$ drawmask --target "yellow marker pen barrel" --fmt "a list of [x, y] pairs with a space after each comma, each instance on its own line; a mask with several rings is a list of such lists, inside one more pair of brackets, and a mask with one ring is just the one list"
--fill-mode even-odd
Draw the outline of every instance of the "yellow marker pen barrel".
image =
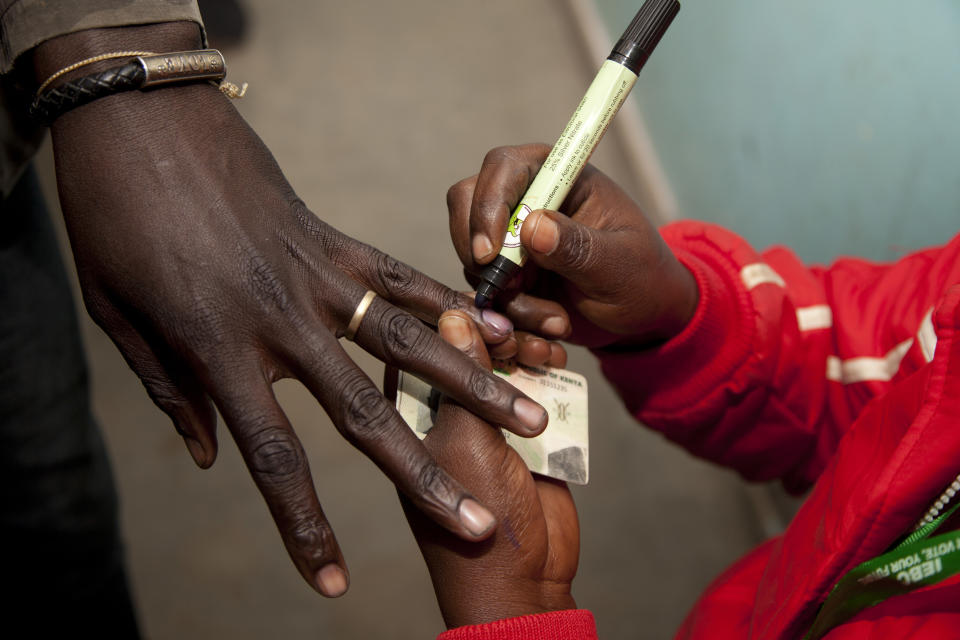
[[566, 197], [599, 141], [635, 83], [639, 72], [681, 7], [677, 0], [646, 0], [600, 69], [557, 142], [511, 216], [501, 252], [484, 270], [475, 300], [477, 307], [488, 306], [525, 261], [526, 256], [519, 239], [520, 230], [527, 215], [532, 211], [540, 209], [557, 209]]

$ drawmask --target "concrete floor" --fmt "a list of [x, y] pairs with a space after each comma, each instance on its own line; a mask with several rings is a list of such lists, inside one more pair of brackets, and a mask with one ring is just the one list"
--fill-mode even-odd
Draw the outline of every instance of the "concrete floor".
[[[499, 144], [554, 140], [600, 62], [587, 59], [565, 4], [554, 0], [339, 2], [249, 0], [251, 31], [244, 47], [227, 53], [232, 79], [251, 82], [250, 94], [237, 105], [273, 151], [294, 187], [320, 217], [447, 283], [463, 288], [458, 262], [449, 246], [444, 198], [448, 185], [476, 171], [486, 150]], [[429, 638], [443, 629], [426, 572], [391, 487], [373, 465], [340, 438], [323, 412], [299, 384], [287, 381], [277, 384], [278, 395], [308, 451], [318, 492], [349, 562], [353, 587], [345, 597], [329, 602], [310, 590], [292, 567], [266, 510], [229, 438], [223, 436], [219, 460], [210, 471], [196, 470], [167, 419], [155, 409], [108, 339], [84, 316], [83, 330], [92, 371], [95, 410], [105, 430], [119, 482], [130, 569], [145, 635], [150, 638]], [[594, 610], [604, 639], [669, 637], [701, 590], [722, 568], [758, 541], [760, 534], [741, 482], [733, 475], [701, 463], [636, 425], [604, 382], [588, 353], [573, 352], [569, 365], [591, 379], [591, 485], [575, 491], [583, 529], [581, 567], [574, 591], [580, 606]], [[630, 190], [636, 184], [624, 170], [616, 123], [593, 160]], [[374, 380], [382, 376], [380, 363], [347, 345]], [[56, 203], [48, 148], [40, 159], [52, 203]]]

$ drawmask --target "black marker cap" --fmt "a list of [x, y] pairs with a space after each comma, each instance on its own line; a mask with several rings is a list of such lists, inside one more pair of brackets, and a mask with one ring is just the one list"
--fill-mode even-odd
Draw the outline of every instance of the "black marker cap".
[[487, 307], [507, 283], [519, 270], [520, 266], [502, 255], [498, 255], [484, 270], [482, 274], [482, 281], [477, 288], [475, 299], [475, 306], [482, 308]]
[[613, 49], [608, 59], [623, 65], [638, 75], [640, 70], [680, 9], [679, 0], [647, 0], [638, 12]]

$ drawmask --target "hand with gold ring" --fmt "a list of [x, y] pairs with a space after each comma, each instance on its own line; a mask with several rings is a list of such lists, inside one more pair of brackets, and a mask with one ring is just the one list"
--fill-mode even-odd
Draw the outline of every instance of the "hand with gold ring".
[[[349, 357], [337, 339], [349, 332], [355, 343], [381, 361], [420, 376], [486, 420], [522, 435], [538, 434], [548, 419], [543, 408], [442, 340], [431, 326], [445, 309], [462, 309], [477, 324], [486, 342], [516, 351], [511, 323], [502, 315], [473, 308], [471, 297], [456, 292], [375, 249], [345, 235], [317, 218], [295, 194], [268, 150], [225, 97], [214, 86], [196, 83], [147, 92], [129, 91], [92, 102], [64, 114], [51, 126], [60, 198], [87, 310], [120, 349], [154, 401], [171, 419], [198, 465], [209, 468], [217, 454], [215, 406], [219, 411], [275, 521], [291, 558], [307, 582], [326, 596], [338, 596], [348, 589], [346, 563], [318, 500], [303, 448], [271, 387], [281, 377], [301, 380], [327, 412], [340, 433], [379, 466], [409, 499], [431, 519], [465, 540], [481, 540], [492, 532], [494, 516], [439, 465], [374, 384]], [[106, 52], [133, 49], [172, 51], [199, 48], [201, 34], [194, 24], [178, 22], [78, 32], [44, 41], [33, 53], [36, 83], [73, 62]]]

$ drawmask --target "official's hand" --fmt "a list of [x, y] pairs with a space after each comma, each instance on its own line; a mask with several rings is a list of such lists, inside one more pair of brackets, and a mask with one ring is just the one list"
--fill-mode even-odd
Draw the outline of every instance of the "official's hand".
[[[429, 569], [442, 614], [449, 628], [477, 624], [505, 618], [577, 607], [569, 590], [578, 565], [579, 528], [575, 506], [565, 483], [532, 474], [518, 454], [506, 442], [500, 431], [452, 401], [444, 400], [439, 409], [436, 423], [423, 442], [435, 458], [492, 510], [499, 523], [492, 537], [480, 543], [466, 543], [428, 520], [404, 498], [405, 511]], [[489, 368], [490, 363], [481, 335], [469, 317], [461, 311], [451, 311], [440, 317], [440, 333], [446, 340]]]
[[[683, 329], [695, 311], [698, 293], [692, 274], [682, 266], [634, 202], [608, 177], [588, 164], [558, 212], [534, 211], [526, 218], [519, 237], [530, 258], [521, 278], [497, 300], [519, 328], [536, 331], [547, 337], [567, 337], [571, 342], [600, 348], [614, 343], [643, 345], [668, 339]], [[496, 148], [487, 154], [479, 174], [455, 184], [448, 192], [451, 234], [458, 254], [473, 282], [500, 249], [510, 215], [550, 151], [544, 144]]]
[[[197, 83], [106, 97], [62, 115], [52, 128], [59, 191], [87, 310], [119, 348], [155, 403], [170, 416], [198, 465], [208, 468], [217, 454], [215, 407], [219, 410], [275, 520], [289, 554], [305, 579], [327, 596], [341, 595], [348, 586], [346, 565], [329, 524], [320, 507], [302, 446], [273, 394], [271, 384], [284, 376], [299, 379], [323, 406], [342, 435], [372, 459], [427, 516], [466, 541], [477, 541], [491, 534], [495, 518], [429, 454], [366, 375], [349, 358], [338, 341], [367, 289], [378, 293], [356, 334], [356, 343], [382, 361], [418, 374], [491, 422], [526, 436], [541, 432], [548, 418], [544, 410], [443, 340], [420, 320], [435, 321], [443, 310], [457, 307], [478, 323], [489, 343], [505, 343], [513, 329], [504, 317], [473, 309], [470, 300], [373, 248], [340, 233], [317, 218], [293, 192], [267, 148], [215, 87]], [[198, 29], [189, 22], [86, 31], [50, 40], [37, 48], [34, 59], [38, 81], [70, 63], [104, 51], [131, 50], [173, 51], [199, 48]]]

